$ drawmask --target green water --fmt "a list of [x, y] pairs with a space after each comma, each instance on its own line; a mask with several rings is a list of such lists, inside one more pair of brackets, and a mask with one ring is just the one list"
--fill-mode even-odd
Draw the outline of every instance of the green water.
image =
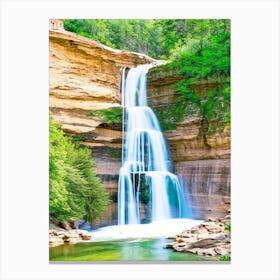
[[126, 239], [128, 240], [114, 241], [90, 242], [83, 242], [71, 245], [67, 244], [52, 248], [50, 248], [50, 261], [123, 261], [127, 262], [129, 261], [133, 262], [142, 261], [216, 261], [217, 258], [205, 256], [200, 256], [193, 254], [176, 252], [171, 249], [165, 249], [165, 245], [171, 242], [171, 240], [163, 239]]

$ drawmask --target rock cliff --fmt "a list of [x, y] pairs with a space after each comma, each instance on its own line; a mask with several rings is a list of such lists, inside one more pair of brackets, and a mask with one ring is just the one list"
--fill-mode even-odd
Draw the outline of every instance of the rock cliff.
[[49, 104], [54, 120], [62, 125], [63, 130], [76, 135], [84, 136], [88, 145], [100, 145], [98, 146], [108, 145], [116, 139], [121, 139], [121, 133], [109, 128], [98, 128], [102, 123], [102, 118], [99, 116], [91, 117], [87, 114], [93, 110], [97, 110], [120, 106], [120, 90], [121, 78], [120, 71], [122, 67], [130, 68], [140, 64], [155, 63], [159, 62], [145, 55], [132, 52], [117, 50], [113, 49], [94, 41], [78, 35], [74, 33], [62, 30], [56, 31], [52, 30], [49, 34], [49, 69], [50, 93]]
[[[221, 123], [215, 123], [216, 126], [223, 130], [216, 133], [208, 133], [208, 128], [201, 118], [191, 116], [189, 117], [185, 117], [184, 120], [176, 124], [176, 129], [167, 131], [164, 133], [168, 141], [173, 161], [176, 162], [188, 160], [210, 159], [225, 158], [229, 158], [230, 154], [230, 133], [228, 128]], [[176, 92], [176, 84], [182, 77], [178, 75], [176, 69], [169, 67], [164, 66], [164, 67], [159, 66], [151, 69], [148, 74], [148, 100], [149, 104], [155, 111], [159, 111], [162, 113], [163, 117], [168, 115], [173, 106], [176, 106], [176, 100], [178, 96]], [[201, 94], [204, 94], [205, 89], [208, 87], [213, 87], [212, 82], [207, 85], [203, 83], [196, 86]]]
[[175, 239], [175, 241], [167, 245], [167, 248], [172, 248], [176, 251], [181, 252], [187, 252], [196, 254], [201, 255], [220, 256], [227, 256], [226, 260], [230, 261], [231, 248], [230, 225], [230, 214], [222, 218], [215, 219], [209, 218], [201, 224], [183, 232], [170, 239]]
[[[205, 219], [208, 217], [223, 217], [230, 206], [230, 133], [229, 128], [222, 123], [216, 123], [219, 132], [213, 133], [209, 133], [207, 128], [200, 117], [185, 117], [185, 119], [176, 125], [176, 129], [167, 131], [164, 133], [169, 145], [171, 155], [174, 165], [174, 172], [178, 177], [186, 182], [186, 187], [185, 191], [189, 203], [193, 211], [194, 218]], [[172, 106], [176, 106], [176, 83], [182, 78], [177, 73], [176, 69], [165, 66], [152, 68], [148, 75], [148, 98], [149, 104], [156, 112], [159, 108], [163, 116], [168, 115], [168, 111], [172, 110]], [[207, 87], [212, 87], [215, 85], [203, 83], [195, 86], [199, 89], [200, 94], [203, 94]]]
[[[121, 163], [121, 156], [122, 134], [120, 125], [105, 123], [101, 115], [90, 115], [89, 112], [120, 106], [121, 71], [123, 67], [130, 68], [140, 64], [152, 63], [156, 65], [164, 63], [141, 54], [125, 51], [115, 50], [94, 41], [63, 30], [49, 31], [49, 67], [50, 83], [49, 88], [50, 92], [49, 105], [54, 120], [62, 125], [62, 129], [69, 134], [82, 138], [84, 145], [92, 148], [97, 165], [96, 173], [101, 177], [106, 189], [111, 194], [112, 204], [103, 218], [95, 223], [95, 226], [116, 223], [117, 188], [118, 174]], [[202, 138], [203, 126], [200, 118], [191, 117], [180, 122], [175, 130], [165, 131], [165, 136], [169, 144], [172, 158], [174, 162], [174, 170], [178, 177], [185, 180], [188, 186], [186, 194], [193, 209], [196, 218], [205, 218], [209, 216], [223, 216], [230, 205], [230, 134], [226, 127], [220, 133], [210, 134], [205, 133]], [[151, 107], [158, 108], [174, 104], [177, 97], [175, 88], [175, 84], [182, 78], [173, 71], [169, 70], [152, 71], [148, 72], [148, 102]]]
[[89, 112], [120, 106], [121, 100], [120, 90], [121, 86], [121, 69], [126, 68], [127, 70], [140, 64], [145, 64], [152, 63], [156, 65], [165, 62], [155, 60], [145, 55], [133, 52], [117, 50], [106, 46], [92, 40], [64, 30], [63, 28], [51, 28], [49, 35], [49, 103], [51, 113], [54, 121], [60, 123], [63, 129], [66, 133], [82, 139], [84, 145], [92, 148], [94, 157], [97, 163], [97, 174], [101, 177], [106, 189], [110, 194], [113, 202], [104, 217], [100, 221], [96, 221], [95, 225], [99, 225], [109, 223], [116, 223], [116, 196], [117, 190], [118, 174], [121, 162], [121, 151], [122, 137], [121, 126], [104, 123], [102, 116], [98, 115], [90, 116]]

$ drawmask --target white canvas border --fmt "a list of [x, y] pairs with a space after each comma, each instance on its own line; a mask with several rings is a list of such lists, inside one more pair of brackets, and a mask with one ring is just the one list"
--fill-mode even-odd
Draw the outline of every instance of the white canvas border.
[[[15, 279], [133, 279], [279, 279], [279, 182], [279, 12], [279, 2], [270, 0], [256, 1], [104, 1], [21, 1], [8, 0], [1, 2], [1, 191], [1, 211], [0, 280]], [[48, 263], [48, 117], [48, 18], [75, 18], [231, 18], [232, 22], [232, 224], [232, 263], [228, 265], [205, 264], [163, 265], [152, 264], [148, 265], [131, 264], [103, 265], [80, 264], [54, 265]], [[261, 245], [264, 241], [266, 245], [264, 250]]]

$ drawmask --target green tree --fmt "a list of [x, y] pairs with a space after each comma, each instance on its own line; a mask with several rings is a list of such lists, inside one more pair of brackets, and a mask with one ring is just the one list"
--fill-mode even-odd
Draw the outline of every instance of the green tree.
[[[221, 22], [202, 20], [203, 24], [198, 22], [196, 28], [192, 25], [193, 35], [196, 43], [194, 43], [195, 47], [188, 51], [183, 50], [177, 55], [177, 59], [173, 62], [178, 68], [181, 74], [184, 78], [177, 85], [177, 89], [181, 96], [178, 102], [184, 102], [196, 108], [198, 115], [202, 116], [205, 121], [209, 122], [213, 120], [218, 120], [228, 125], [230, 121], [230, 41], [229, 20], [221, 20]], [[202, 92], [199, 88], [199, 84], [207, 85]]]
[[59, 125], [55, 123], [50, 118], [50, 136], [49, 159], [49, 213], [58, 219], [63, 221], [67, 221], [74, 219], [83, 218], [90, 222], [99, 217], [105, 211], [109, 201], [108, 193], [105, 192], [100, 180], [94, 172], [96, 165], [92, 158], [91, 150], [83, 147], [78, 142], [74, 142], [69, 136], [65, 136]]
[[[172, 129], [174, 126], [174, 122], [180, 121], [185, 114], [202, 116], [203, 120], [207, 123], [214, 123], [214, 121], [223, 122], [227, 125], [230, 123], [230, 20], [226, 19], [84, 19], [76, 20], [69, 19], [64, 21], [64, 23], [66, 29], [94, 39], [110, 46], [120, 49], [125, 49], [144, 53], [158, 59], [164, 59], [168, 60], [183, 78], [177, 85], [177, 90], [180, 94], [180, 96], [174, 110], [169, 110], [170, 116], [174, 116], [170, 123], [166, 122], [162, 122], [164, 129]], [[202, 95], [197, 85], [204, 83], [215, 85], [204, 89]], [[162, 115], [166, 115], [166, 110], [163, 110]]]
[[102, 43], [112, 47], [116, 47], [112, 42], [110, 39], [110, 36], [108, 27], [107, 20], [99, 19], [65, 19], [64, 22], [64, 28], [67, 30], [74, 32], [83, 36], [86, 37], [92, 38]]
[[183, 39], [185, 36], [186, 28], [184, 19], [162, 19], [164, 20], [159, 20], [155, 23], [156, 25], [161, 27], [162, 35], [162, 40], [161, 38], [163, 52], [162, 53], [162, 58], [165, 59], [169, 59], [171, 52], [182, 44]]
[[64, 25], [65, 29], [90, 38], [117, 49], [123, 49], [147, 54], [153, 57], [158, 57], [161, 53], [162, 30], [160, 25], [154, 24], [155, 20], [139, 19], [64, 19]]

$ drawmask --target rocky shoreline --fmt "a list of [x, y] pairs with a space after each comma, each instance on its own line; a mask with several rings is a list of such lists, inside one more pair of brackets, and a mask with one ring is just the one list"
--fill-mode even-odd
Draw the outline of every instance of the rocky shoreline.
[[231, 250], [230, 232], [229, 228], [231, 216], [230, 217], [230, 210], [227, 210], [229, 214], [222, 218], [209, 218], [201, 224], [183, 232], [179, 234], [174, 237], [169, 238], [175, 240], [171, 243], [167, 244], [166, 248], [171, 248], [176, 251], [180, 252], [184, 252], [193, 253], [199, 255], [215, 256], [219, 257], [226, 256], [230, 258]]
[[[175, 240], [165, 246], [168, 250], [170, 248], [179, 252], [191, 253], [199, 255], [220, 257], [227, 256], [226, 260], [230, 260], [231, 248], [231, 242], [230, 225], [231, 221], [230, 210], [228, 210], [228, 214], [223, 218], [209, 218], [199, 225], [168, 238]], [[67, 224], [66, 228], [57, 227], [49, 229], [49, 247], [55, 247], [64, 244], [74, 244], [86, 240], [91, 240], [92, 237], [88, 230], [74, 229]]]
[[90, 240], [91, 236], [89, 232], [85, 230], [74, 229], [70, 230], [58, 229], [53, 229], [49, 230], [49, 247], [55, 247], [66, 243], [67, 244], [75, 244], [81, 241], [86, 240]]
[[89, 231], [80, 229], [78, 227], [78, 221], [67, 222], [65, 221], [61, 221], [50, 215], [49, 220], [49, 247], [55, 247], [64, 244], [75, 244], [81, 241], [86, 240], [90, 240], [92, 237]]

